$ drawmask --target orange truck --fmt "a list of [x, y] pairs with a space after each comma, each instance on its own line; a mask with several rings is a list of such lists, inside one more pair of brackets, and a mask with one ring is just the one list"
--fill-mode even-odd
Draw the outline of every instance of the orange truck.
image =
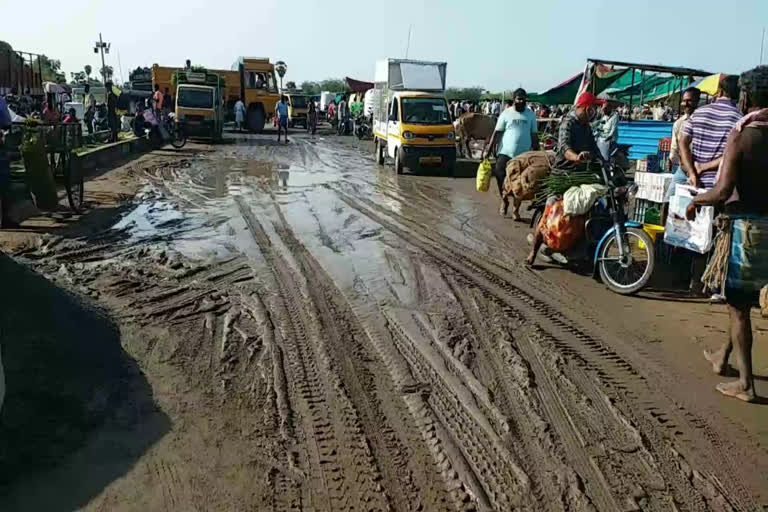
[[[231, 115], [235, 103], [238, 99], [242, 100], [246, 107], [246, 126], [250, 131], [258, 133], [262, 131], [268, 119], [274, 112], [275, 106], [279, 100], [279, 95], [274, 66], [268, 58], [240, 57], [233, 65], [231, 70], [222, 70], [208, 69], [207, 72], [216, 74], [223, 78], [225, 82], [223, 96], [226, 100], [227, 113]], [[174, 72], [183, 68], [161, 66], [154, 64], [152, 70], [153, 87], [156, 84], [160, 86], [160, 90], [164, 92], [166, 87], [172, 91], [172, 76]]]

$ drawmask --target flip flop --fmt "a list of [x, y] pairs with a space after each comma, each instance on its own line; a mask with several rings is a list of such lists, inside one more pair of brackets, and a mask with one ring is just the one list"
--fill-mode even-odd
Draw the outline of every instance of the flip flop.
[[717, 391], [726, 396], [734, 398], [747, 402], [752, 402], [756, 401], [757, 397], [753, 391], [748, 392], [744, 391], [732, 390], [727, 387], [729, 383], [719, 383], [716, 387]]

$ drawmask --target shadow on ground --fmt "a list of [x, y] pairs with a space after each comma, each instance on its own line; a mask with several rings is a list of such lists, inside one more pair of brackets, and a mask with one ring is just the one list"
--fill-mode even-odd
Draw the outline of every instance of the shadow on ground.
[[110, 483], [126, 473], [142, 455], [170, 429], [169, 418], [154, 405], [152, 391], [137, 364], [122, 350], [120, 330], [106, 315], [4, 255], [0, 255], [0, 272], [4, 285], [4, 293], [0, 295], [0, 344], [5, 371], [7, 394], [0, 416], [0, 510], [25, 510], [70, 511], [83, 507]]

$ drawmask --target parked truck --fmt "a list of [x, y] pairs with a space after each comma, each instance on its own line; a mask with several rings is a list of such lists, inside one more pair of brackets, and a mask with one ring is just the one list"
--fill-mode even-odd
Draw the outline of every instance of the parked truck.
[[274, 114], [275, 107], [280, 98], [275, 73], [275, 68], [268, 58], [241, 57], [232, 65], [232, 70], [238, 72], [240, 88], [240, 96], [246, 108], [246, 127], [253, 132], [261, 132], [270, 115]]
[[393, 159], [395, 171], [401, 175], [406, 167], [413, 170], [425, 167], [440, 167], [453, 173], [456, 161], [455, 131], [451, 121], [445, 96], [446, 63], [396, 59], [387, 59], [376, 64], [373, 100], [373, 124], [376, 162], [382, 166], [387, 156]]
[[290, 90], [283, 93], [288, 98], [289, 116], [289, 126], [292, 127], [299, 125], [306, 129], [308, 124], [308, 112], [309, 108], [308, 97], [304, 94], [302, 90]]
[[210, 139], [216, 141], [222, 139], [225, 109], [225, 81], [219, 74], [211, 72], [182, 71], [176, 71], [175, 117], [176, 129], [185, 136]]
[[[220, 76], [226, 85], [222, 92], [224, 100], [226, 118], [230, 117], [237, 99], [242, 99], [246, 107], [246, 127], [253, 132], [261, 132], [270, 116], [274, 113], [275, 106], [279, 100], [279, 95], [274, 67], [268, 58], [240, 57], [232, 66], [231, 70], [206, 70]], [[180, 68], [153, 65], [152, 76], [153, 85], [158, 84], [163, 92], [167, 86], [172, 91], [171, 78], [174, 72], [185, 70]]]

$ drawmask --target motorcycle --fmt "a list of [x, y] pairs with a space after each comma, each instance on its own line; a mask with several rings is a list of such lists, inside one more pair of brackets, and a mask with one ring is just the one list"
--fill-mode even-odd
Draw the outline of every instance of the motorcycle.
[[138, 137], [147, 136], [154, 148], [159, 148], [169, 142], [174, 148], [179, 149], [186, 144], [186, 135], [180, 127], [176, 125], [172, 113], [159, 121], [151, 108], [138, 113], [133, 121], [134, 125], [134, 132]]
[[[601, 280], [613, 292], [624, 295], [634, 294], [645, 287], [652, 276], [655, 265], [655, 255], [653, 239], [644, 231], [641, 223], [628, 220], [626, 214], [626, 206], [633, 187], [627, 185], [625, 170], [615, 162], [623, 160], [621, 153], [626, 151], [625, 146], [614, 149], [610, 161], [599, 161], [600, 179], [607, 188], [604, 196], [597, 199], [586, 216], [584, 231], [584, 239], [573, 249], [563, 254], [550, 251], [552, 259], [567, 265], [580, 261], [591, 266], [592, 276]], [[528, 207], [534, 211], [531, 223], [532, 228], [537, 226], [545, 212], [545, 201], [539, 201]]]
[[354, 132], [357, 137], [361, 140], [370, 138], [372, 136], [372, 132], [370, 123], [368, 117], [361, 115], [355, 119], [354, 124]]

